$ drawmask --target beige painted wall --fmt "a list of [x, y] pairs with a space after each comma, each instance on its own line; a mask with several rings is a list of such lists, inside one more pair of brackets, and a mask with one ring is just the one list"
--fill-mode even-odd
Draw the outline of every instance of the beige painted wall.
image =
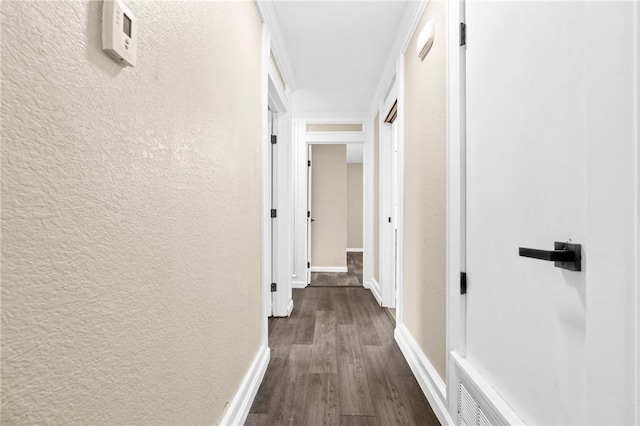
[[379, 122], [379, 113], [375, 115], [374, 124], [374, 194], [373, 200], [374, 210], [374, 266], [373, 277], [379, 284], [380, 280], [380, 222], [380, 145]]
[[[219, 421], [260, 346], [260, 241], [261, 23], [253, 2], [134, 2], [133, 9], [139, 20], [138, 67], [122, 68], [101, 51], [101, 1], [12, 2], [2, 1], [2, 424], [212, 424]], [[176, 33], [176, 22], [189, 22]]]
[[363, 123], [309, 123], [307, 125], [307, 131], [310, 132], [363, 132]]
[[347, 248], [363, 248], [363, 163], [347, 163], [347, 170]]
[[333, 144], [329, 145], [312, 145], [312, 216], [314, 220], [312, 224], [311, 253], [311, 266], [346, 266], [347, 230], [347, 178], [346, 145], [342, 144]]
[[[446, 173], [446, 127], [445, 34], [445, 3], [440, 0], [431, 0], [410, 43], [405, 56], [404, 123], [404, 276], [404, 320], [407, 327], [442, 378], [446, 376], [446, 235]], [[431, 50], [423, 63], [415, 54], [417, 34], [428, 19], [435, 22], [436, 36]]]

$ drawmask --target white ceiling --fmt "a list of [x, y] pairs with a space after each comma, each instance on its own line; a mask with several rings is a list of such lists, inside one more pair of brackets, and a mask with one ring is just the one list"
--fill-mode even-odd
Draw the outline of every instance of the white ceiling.
[[274, 7], [297, 88], [293, 95], [294, 109], [298, 111], [330, 112], [341, 111], [368, 111], [398, 30], [407, 2], [403, 0], [389, 1], [273, 1]]

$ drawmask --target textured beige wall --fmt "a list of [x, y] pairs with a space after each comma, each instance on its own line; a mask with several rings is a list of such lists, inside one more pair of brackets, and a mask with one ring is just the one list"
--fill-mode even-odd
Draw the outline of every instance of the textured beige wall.
[[379, 113], [375, 115], [374, 124], [374, 195], [373, 199], [374, 211], [374, 266], [373, 277], [379, 284], [380, 280], [380, 222], [380, 145], [379, 122]]
[[330, 145], [312, 145], [312, 216], [315, 220], [312, 225], [311, 252], [311, 266], [346, 266], [347, 230], [347, 178], [346, 145], [342, 144], [332, 144]]
[[212, 424], [218, 422], [256, 354], [260, 343], [260, 247], [261, 23], [253, 2], [134, 2], [133, 9], [139, 20], [138, 67], [122, 68], [101, 51], [101, 1], [2, 2], [2, 396], [1, 423], [6, 424]]
[[[404, 193], [404, 319], [407, 327], [443, 379], [446, 373], [446, 290], [446, 233], [446, 174], [445, 160], [446, 155], [445, 5], [442, 0], [431, 0], [410, 43], [405, 56]], [[423, 63], [415, 54], [417, 34], [427, 20], [434, 20], [436, 33], [433, 47]]]
[[363, 163], [347, 163], [347, 248], [363, 248]]

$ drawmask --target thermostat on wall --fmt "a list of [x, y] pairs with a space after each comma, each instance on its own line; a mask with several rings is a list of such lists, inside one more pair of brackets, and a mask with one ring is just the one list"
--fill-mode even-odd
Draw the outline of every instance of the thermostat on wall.
[[137, 40], [137, 25], [135, 16], [122, 0], [104, 0], [103, 5], [102, 28], [102, 36], [103, 50], [119, 62], [132, 67], [136, 66]]

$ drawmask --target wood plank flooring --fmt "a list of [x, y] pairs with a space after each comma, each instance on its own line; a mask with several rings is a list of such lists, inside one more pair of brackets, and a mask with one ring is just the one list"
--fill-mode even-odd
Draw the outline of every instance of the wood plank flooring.
[[362, 287], [363, 261], [363, 253], [357, 252], [346, 253], [347, 259], [347, 266], [348, 272], [344, 273], [336, 272], [311, 272], [311, 286], [330, 287]]
[[364, 288], [326, 287], [310, 287], [293, 290], [294, 310], [290, 318], [269, 318], [269, 344], [272, 350], [270, 363], [245, 425], [370, 425], [381, 426], [404, 425], [440, 425], [393, 338], [394, 323], [386, 311], [378, 306], [370, 292]]

